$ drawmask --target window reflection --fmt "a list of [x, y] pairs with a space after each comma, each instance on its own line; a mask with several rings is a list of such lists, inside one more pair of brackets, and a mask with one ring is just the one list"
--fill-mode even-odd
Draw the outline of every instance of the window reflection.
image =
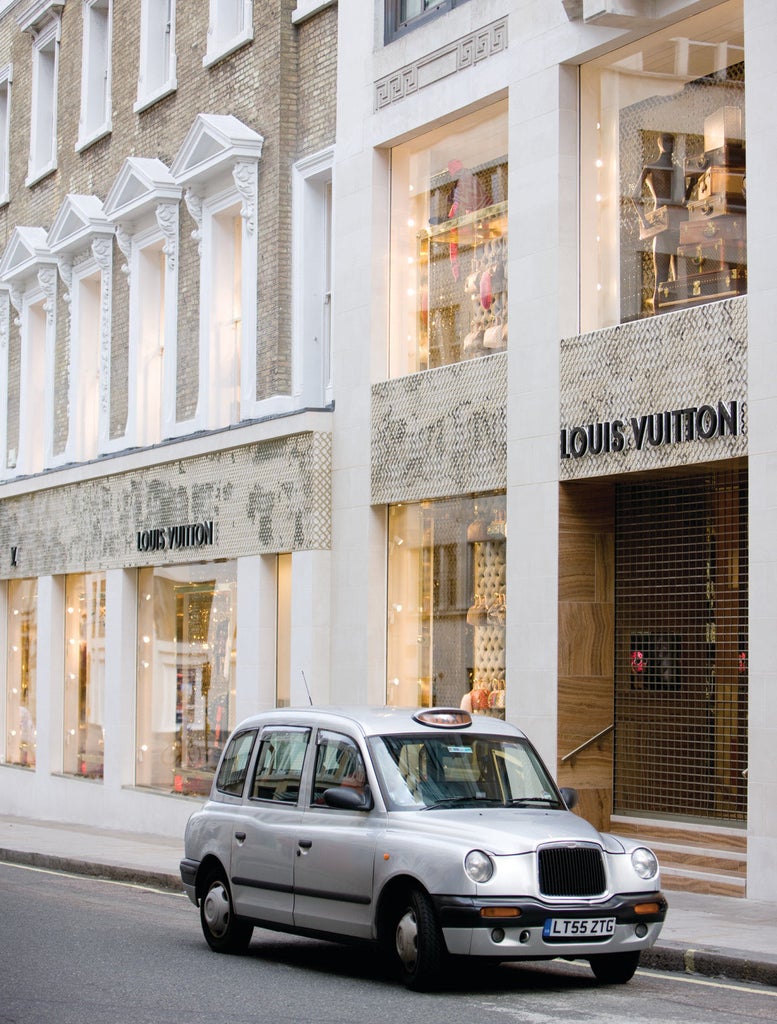
[[747, 288], [746, 219], [745, 74], [741, 0], [734, 0], [582, 68], [582, 124], [581, 213], [583, 257], [581, 264], [583, 331], [599, 328], [743, 294]]
[[102, 778], [104, 769], [105, 631], [106, 601], [106, 578], [104, 573], [69, 575], [66, 582], [64, 714], [64, 746], [63, 769], [64, 773], [93, 778]]
[[460, 706], [472, 711], [503, 717], [505, 704], [505, 641], [507, 613], [506, 584], [506, 534], [505, 497], [502, 493], [393, 506], [389, 510], [388, 599], [388, 661], [387, 704], [401, 706]]
[[234, 721], [236, 614], [236, 567], [234, 561], [216, 564], [142, 569], [139, 576], [138, 643], [138, 747], [136, 775], [138, 784], [186, 794], [206, 794], [210, 789], [213, 773]]
[[507, 130], [506, 104], [498, 105], [395, 148], [392, 152], [391, 302], [391, 376], [399, 376], [501, 351], [507, 347], [508, 312], [507, 293]]
[[8, 640], [7, 663], [7, 732], [6, 759], [8, 763], [28, 767], [35, 767], [37, 736], [36, 724], [37, 674], [37, 579], [8, 581], [8, 615], [7, 632]]

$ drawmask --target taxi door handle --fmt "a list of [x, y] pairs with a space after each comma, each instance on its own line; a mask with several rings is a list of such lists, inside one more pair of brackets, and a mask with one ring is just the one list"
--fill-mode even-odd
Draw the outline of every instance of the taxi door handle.
[[235, 833], [235, 838], [238, 844], [242, 844], [246, 839], [246, 832], [240, 831]]
[[303, 840], [299, 840], [298, 843], [297, 856], [302, 856], [303, 852], [309, 850], [312, 846], [312, 840], [305, 839]]

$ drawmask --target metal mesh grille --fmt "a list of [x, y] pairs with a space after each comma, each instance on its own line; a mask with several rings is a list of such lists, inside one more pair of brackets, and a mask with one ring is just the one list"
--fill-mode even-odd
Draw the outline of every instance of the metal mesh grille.
[[746, 814], [746, 783], [742, 773], [747, 763], [747, 477], [744, 469], [701, 477], [619, 485], [617, 498], [616, 579], [615, 812], [743, 821]]
[[553, 896], [585, 897], [600, 895], [605, 891], [606, 883], [601, 851], [594, 847], [558, 847], [541, 848], [538, 854], [539, 888], [542, 895]]

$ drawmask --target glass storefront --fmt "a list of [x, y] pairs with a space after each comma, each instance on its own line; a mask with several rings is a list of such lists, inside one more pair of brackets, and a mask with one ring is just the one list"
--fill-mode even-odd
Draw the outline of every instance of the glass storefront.
[[11, 764], [34, 767], [36, 760], [37, 733], [36, 728], [37, 619], [37, 579], [9, 581], [8, 588], [7, 658], [6, 761]]
[[392, 149], [390, 288], [390, 377], [395, 377], [506, 350], [508, 325], [507, 282], [507, 160], [508, 142], [507, 103], [499, 103]]
[[584, 66], [581, 75], [581, 250], [581, 327], [587, 331], [743, 294], [747, 289], [745, 75], [742, 0], [731, 1]]
[[63, 769], [65, 773], [90, 778], [102, 778], [104, 766], [105, 633], [106, 609], [106, 575], [102, 573], [69, 575], [66, 579], [64, 713]]
[[235, 561], [141, 569], [139, 575], [138, 598], [137, 743], [136, 784], [189, 795], [202, 795], [209, 792], [215, 766], [234, 723], [237, 589]]
[[506, 571], [506, 499], [503, 492], [485, 495], [397, 505], [389, 507], [387, 704], [397, 706], [458, 706], [504, 718], [505, 697]]

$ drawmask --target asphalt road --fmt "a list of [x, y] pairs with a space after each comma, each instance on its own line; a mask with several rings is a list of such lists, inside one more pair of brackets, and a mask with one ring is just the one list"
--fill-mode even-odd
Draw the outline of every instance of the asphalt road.
[[627, 986], [599, 987], [586, 964], [507, 965], [489, 969], [458, 969], [448, 991], [431, 994], [409, 993], [381, 967], [372, 948], [343, 946], [285, 936], [257, 929], [246, 957], [225, 957], [210, 952], [201, 936], [197, 911], [184, 896], [0, 863], [0, 1024], [268, 1024], [363, 1024], [393, 1024], [417, 1018], [428, 1024], [573, 1024], [580, 1022], [646, 1024], [711, 1024], [716, 1021], [740, 1024], [777, 1019], [777, 989], [641, 970]]

